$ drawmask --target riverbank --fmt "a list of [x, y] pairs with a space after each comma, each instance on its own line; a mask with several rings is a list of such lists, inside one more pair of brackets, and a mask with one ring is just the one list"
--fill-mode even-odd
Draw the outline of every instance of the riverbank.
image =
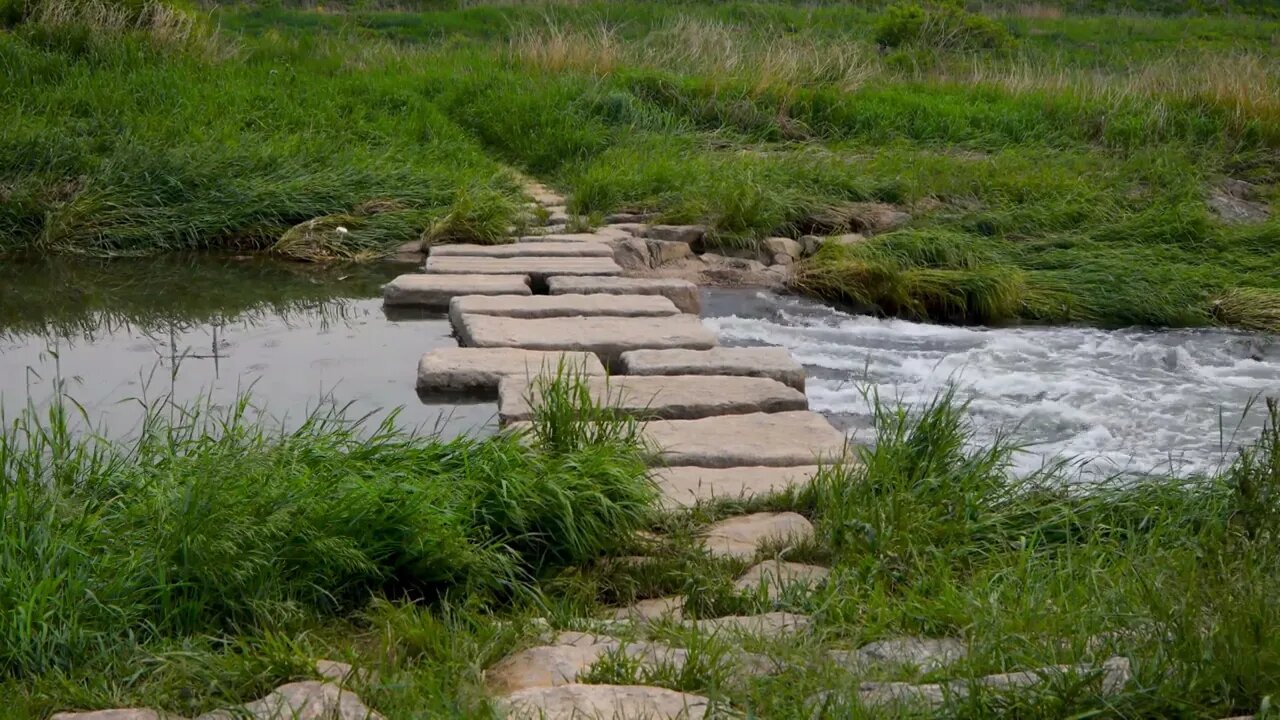
[[479, 7], [425, 13], [218, 8], [194, 23], [166, 13], [133, 20], [84, 11], [37, 13], [1, 33], [6, 165], [0, 172], [0, 254], [119, 256], [211, 247], [319, 260], [373, 258], [420, 239], [495, 242], [523, 223], [520, 171], [554, 185], [568, 197], [567, 212], [594, 226], [612, 211], [647, 211], [666, 222], [703, 224], [720, 247], [754, 246], [768, 237], [859, 233], [866, 240], [830, 248], [797, 269], [797, 288], [894, 316], [952, 322], [1078, 322], [1100, 325], [1277, 327], [1280, 221], [1274, 214], [1277, 146], [1276, 21], [1248, 16], [996, 15], [986, 24], [925, 5], [926, 29], [961, 21], [960, 34], [928, 35], [884, 8], [636, 4]]

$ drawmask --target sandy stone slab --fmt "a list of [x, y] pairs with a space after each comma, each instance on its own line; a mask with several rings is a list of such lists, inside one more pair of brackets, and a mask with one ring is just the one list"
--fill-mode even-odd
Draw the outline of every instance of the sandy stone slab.
[[830, 654], [833, 660], [851, 670], [860, 672], [871, 668], [889, 666], [906, 666], [922, 672], [928, 672], [945, 667], [963, 659], [967, 656], [968, 650], [964, 642], [955, 638], [929, 638], [905, 636], [874, 641], [852, 652], [834, 651]]
[[791, 488], [808, 484], [821, 468], [814, 465], [793, 467], [752, 467], [706, 468], [694, 466], [684, 466], [656, 469], [651, 475], [660, 490], [662, 506], [667, 509], [691, 507], [701, 501], [708, 502], [723, 499], [747, 500], [769, 496]]
[[774, 560], [770, 560], [751, 567], [735, 581], [734, 588], [740, 591], [755, 591], [763, 587], [769, 599], [777, 600], [787, 588], [799, 586], [811, 590], [826, 582], [831, 572], [826, 568], [818, 566]]
[[681, 314], [678, 309], [665, 297], [653, 296], [596, 294], [591, 295], [479, 296], [462, 296], [454, 298], [449, 305], [450, 317], [456, 328], [459, 324], [463, 314], [478, 314], [522, 318], [611, 316], [628, 317], [657, 317]]
[[149, 709], [131, 708], [122, 708], [83, 712], [62, 712], [53, 714], [49, 720], [183, 720], [178, 716]]
[[[585, 380], [591, 396], [598, 405], [643, 418], [692, 419], [734, 414], [802, 410], [807, 408], [807, 398], [803, 393], [770, 379], [762, 378], [718, 376], [663, 376], [641, 377], [614, 376], [609, 378], [589, 378]], [[504, 379], [499, 385], [499, 414], [502, 422], [507, 423], [528, 420], [533, 416], [531, 379], [513, 376]]]
[[554, 687], [531, 688], [513, 693], [499, 702], [511, 720], [703, 720], [711, 703], [708, 698], [651, 686], [631, 686], [571, 684]]
[[684, 313], [698, 314], [701, 310], [701, 296], [698, 287], [689, 280], [670, 278], [556, 277], [552, 277], [547, 280], [550, 294], [594, 294], [598, 293], [660, 295], [667, 297]]
[[702, 539], [702, 545], [712, 556], [751, 559], [761, 547], [773, 545], [791, 545], [812, 539], [814, 535], [814, 527], [805, 517], [793, 512], [757, 513], [729, 518], [713, 524], [706, 529]]
[[579, 374], [604, 376], [604, 367], [594, 354], [583, 352], [543, 351], [514, 348], [441, 348], [427, 353], [419, 361], [417, 376], [417, 389], [420, 394], [443, 393], [476, 393], [489, 395], [495, 393], [502, 379], [511, 376], [530, 378], [545, 373], [553, 374], [563, 367]]
[[451, 299], [456, 296], [473, 295], [532, 295], [529, 275], [442, 275], [409, 274], [396, 277], [383, 287], [384, 306], [409, 306], [444, 309], [448, 307]]
[[457, 256], [503, 258], [526, 257], [613, 257], [613, 247], [600, 242], [559, 242], [547, 241], [536, 243], [517, 243], [493, 245], [465, 244], [446, 244], [433, 246], [430, 251], [431, 257], [442, 257]]
[[777, 347], [723, 347], [704, 351], [676, 350], [640, 350], [627, 353], [622, 357], [623, 371], [630, 375], [734, 375], [769, 378], [786, 384], [802, 392], [805, 388], [805, 370], [786, 349]]
[[621, 353], [642, 348], [678, 348], [707, 349], [718, 344], [715, 335], [701, 323], [695, 315], [681, 315], [658, 317], [583, 317], [527, 319], [464, 314], [455, 328], [464, 345], [474, 347], [511, 347], [538, 350], [565, 350], [595, 353], [607, 367], [617, 366]]
[[575, 683], [606, 655], [620, 651], [643, 668], [671, 667], [678, 670], [688, 661], [688, 651], [659, 643], [646, 641], [624, 642], [613, 637], [580, 632], [562, 632], [555, 637], [552, 644], [525, 649], [504, 658], [485, 672], [485, 684], [491, 694], [506, 695], [532, 687], [552, 687]]
[[246, 718], [257, 720], [383, 720], [383, 716], [367, 707], [357, 695], [332, 683], [313, 681], [303, 681], [282, 685], [262, 699], [248, 703], [234, 710], [221, 710], [199, 716], [196, 720], [240, 720]]
[[1126, 657], [1111, 657], [1099, 666], [1087, 665], [1057, 665], [1028, 670], [991, 675], [971, 680], [956, 680], [944, 683], [918, 684], [899, 682], [869, 682], [861, 684], [858, 695], [865, 706], [906, 705], [934, 708], [944, 705], [948, 698], [962, 699], [968, 696], [973, 686], [980, 686], [997, 693], [1024, 690], [1070, 677], [1092, 680], [1102, 695], [1108, 696], [1120, 693], [1132, 678], [1130, 663]]
[[618, 236], [616, 233], [583, 232], [573, 233], [553, 232], [539, 235], [525, 235], [517, 238], [517, 244], [534, 244], [557, 243], [573, 244], [590, 243], [603, 243]]
[[777, 467], [798, 466], [837, 461], [844, 457], [846, 437], [823, 417], [811, 411], [793, 411], [789, 412], [732, 415], [692, 420], [659, 420], [646, 423], [643, 432], [645, 439], [658, 449], [665, 465], [674, 467], [691, 465], [713, 468], [728, 468], [740, 466], [766, 466]]
[[758, 615], [744, 616], [731, 616], [693, 621], [685, 624], [705, 634], [749, 635], [768, 639], [798, 634], [806, 631], [811, 627], [812, 621], [808, 616], [782, 612], [771, 612]]
[[621, 269], [613, 259], [611, 254], [607, 257], [517, 257], [505, 258], [454, 256], [429, 256], [426, 265], [426, 273], [444, 275], [457, 274], [528, 275], [535, 283], [544, 282], [549, 277], [558, 275], [581, 276], [615, 276], [621, 274]]
[[683, 620], [683, 597], [676, 596], [641, 600], [636, 602], [629, 606], [617, 609], [613, 614], [613, 619], [624, 620], [630, 620], [634, 622], [655, 622], [660, 620], [667, 619], [677, 622]]

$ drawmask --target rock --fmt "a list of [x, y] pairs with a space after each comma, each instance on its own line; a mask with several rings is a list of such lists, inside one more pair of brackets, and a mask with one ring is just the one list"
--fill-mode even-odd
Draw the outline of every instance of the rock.
[[376, 682], [377, 674], [367, 669], [358, 669], [347, 663], [322, 659], [315, 662], [315, 670], [317, 675], [329, 682], [345, 685], [350, 683], [359, 684], [365, 684]]
[[664, 597], [637, 601], [630, 606], [618, 609], [613, 614], [614, 619], [623, 620], [630, 620], [634, 622], [654, 622], [665, 619], [677, 622], [683, 620], [683, 607], [684, 599], [680, 597]]
[[572, 218], [567, 211], [567, 207], [563, 205], [554, 205], [550, 206], [545, 206], [547, 216], [545, 224], [549, 225], [568, 224]]
[[794, 258], [790, 255], [783, 253], [779, 253], [773, 257], [774, 264], [783, 266], [790, 265], [794, 262]]
[[697, 286], [687, 280], [660, 278], [621, 278], [553, 277], [548, 280], [549, 293], [553, 295], [566, 294], [593, 294], [597, 293], [662, 295], [668, 298], [684, 313], [698, 314], [701, 308], [701, 297]]
[[396, 248], [390, 259], [395, 262], [414, 263], [422, 262], [425, 256], [425, 251], [421, 239], [404, 243]]
[[1207, 203], [1211, 210], [1224, 222], [1230, 224], [1244, 224], [1265, 222], [1271, 215], [1269, 205], [1255, 198], [1259, 197], [1251, 184], [1241, 181], [1227, 179], [1220, 187], [1212, 189], [1207, 198]]
[[382, 716], [366, 707], [357, 695], [332, 683], [315, 681], [304, 681], [282, 685], [265, 697], [233, 710], [221, 710], [199, 716], [196, 720], [229, 720], [247, 718], [258, 720], [382, 720]]
[[548, 241], [536, 243], [513, 243], [493, 245], [459, 244], [450, 244], [433, 246], [429, 254], [433, 257], [479, 257], [502, 258], [531, 257], [613, 257], [614, 249], [604, 242], [556, 242]]
[[774, 560], [770, 560], [751, 567], [735, 581], [734, 586], [737, 591], [755, 591], [763, 587], [769, 599], [776, 601], [786, 589], [797, 586], [809, 591], [826, 582], [830, 572], [827, 568], [818, 566]]
[[700, 502], [710, 502], [718, 500], [748, 500], [764, 498], [792, 488], [808, 484], [820, 469], [816, 466], [782, 467], [751, 467], [707, 468], [691, 466], [656, 469], [651, 475], [661, 494], [661, 506], [667, 510], [691, 507]]
[[457, 256], [438, 256], [432, 255], [427, 258], [426, 269], [427, 274], [501, 275], [509, 274], [529, 277], [535, 287], [545, 284], [548, 277], [561, 275], [572, 276], [613, 276], [621, 274], [621, 268], [611, 257], [523, 257], [501, 258]]
[[805, 370], [784, 347], [732, 347], [701, 351], [685, 350], [641, 350], [625, 353], [621, 359], [624, 372], [629, 375], [729, 375], [768, 378], [785, 384], [802, 392], [805, 388]]
[[664, 348], [708, 349], [718, 344], [715, 335], [702, 324], [696, 316], [680, 315], [661, 317], [589, 317], [525, 319], [478, 315], [463, 315], [455, 328], [464, 346], [475, 347], [513, 347], [537, 350], [563, 350], [591, 352], [597, 355], [607, 368], [619, 366], [620, 354], [635, 349]]
[[546, 190], [531, 192], [531, 196], [536, 203], [542, 206], [549, 207], [563, 207], [567, 200], [561, 195], [552, 191]]
[[1098, 682], [1098, 689], [1104, 696], [1120, 693], [1131, 678], [1128, 658], [1115, 657], [1108, 660], [1100, 667], [1084, 665], [1058, 665], [1023, 671], [990, 675], [970, 681], [956, 680], [952, 682], [914, 685], [909, 683], [863, 683], [858, 694], [863, 703], [870, 706], [896, 704], [938, 708], [950, 698], [962, 699], [968, 696], [971, 687], [978, 686], [999, 693], [1028, 689], [1069, 676], [1092, 677]]
[[529, 276], [525, 275], [452, 275], [446, 276], [418, 274], [399, 275], [383, 287], [384, 305], [399, 307], [410, 306], [437, 309], [447, 308], [452, 297], [462, 295], [532, 295]]
[[801, 246], [802, 256], [810, 256], [816, 253], [824, 244], [825, 238], [815, 235], [803, 235], [797, 240]]
[[613, 256], [618, 265], [627, 270], [641, 270], [651, 268], [653, 261], [649, 244], [643, 239], [633, 237], [615, 241], [613, 245]]
[[689, 246], [702, 240], [706, 233], [706, 226], [696, 225], [649, 225], [645, 231], [645, 237], [650, 239], [681, 242]]
[[521, 236], [516, 240], [516, 244], [569, 243], [607, 243], [613, 238], [590, 232], [580, 232], [570, 233], [556, 231]]
[[852, 652], [834, 651], [829, 654], [835, 662], [855, 672], [862, 672], [868, 669], [881, 666], [910, 667], [920, 672], [930, 672], [945, 667], [965, 658], [967, 654], [967, 647], [961, 640], [950, 638], [922, 638], [909, 636], [873, 641]]
[[461, 296], [453, 298], [449, 306], [450, 317], [455, 325], [459, 325], [461, 316], [467, 314], [478, 314], [520, 318], [613, 316], [618, 317], [659, 317], [682, 314], [670, 300], [661, 296], [595, 294], [591, 295], [518, 296]]
[[775, 263], [777, 255], [785, 255], [793, 259], [801, 257], [803, 251], [802, 244], [790, 238], [780, 237], [768, 237], [763, 240], [763, 245], [769, 255], [775, 257]]
[[53, 714], [49, 720], [182, 720], [179, 716], [164, 713], [149, 709], [124, 708], [83, 712], [61, 712]]
[[693, 253], [688, 243], [678, 241], [658, 240], [651, 239], [647, 242], [654, 266], [658, 266], [686, 258], [691, 257]]
[[703, 720], [711, 703], [705, 697], [649, 686], [588, 685], [572, 684], [549, 688], [532, 688], [516, 692], [502, 699], [500, 703], [508, 718], [515, 720]]
[[911, 221], [911, 216], [892, 205], [884, 203], [866, 202], [849, 204], [845, 210], [848, 226], [853, 232], [875, 234], [899, 228]]
[[945, 686], [941, 684], [922, 684], [918, 685], [904, 682], [866, 682], [859, 687], [858, 698], [864, 706], [873, 708], [891, 705], [901, 705], [925, 708], [937, 708], [945, 705], [949, 697], [963, 697], [967, 694], [960, 686]]
[[562, 367], [574, 372], [589, 375], [605, 375], [604, 367], [595, 355], [585, 352], [542, 351], [511, 348], [441, 348], [425, 354], [419, 362], [417, 374], [417, 392], [426, 395], [432, 394], [473, 393], [487, 395], [496, 394], [500, 381], [507, 376], [529, 377], [536, 374], [555, 374]]
[[813, 526], [805, 517], [793, 512], [770, 513], [766, 512], [734, 517], [715, 523], [708, 527], [702, 538], [702, 545], [713, 557], [728, 557], [746, 560], [755, 556], [758, 551], [767, 546], [785, 545], [789, 546], [811, 540], [814, 536]]
[[624, 222], [610, 222], [606, 216], [606, 220], [609, 224], [605, 225], [603, 229], [608, 229], [613, 230], [635, 237], [642, 237], [647, 227], [643, 222], [634, 222], [630, 221]]
[[606, 225], [598, 228], [592, 233], [608, 242], [622, 239], [633, 238], [634, 234], [624, 229], [613, 226]]
[[731, 616], [687, 622], [684, 624], [702, 633], [716, 635], [724, 634], [731, 635], [745, 635], [768, 639], [798, 634], [807, 631], [811, 625], [811, 619], [807, 616], [783, 612], [772, 612], [750, 616]]
[[654, 217], [654, 213], [636, 212], [617, 212], [608, 214], [604, 216], [604, 222], [611, 224], [641, 224], [646, 223]]
[[745, 466], [786, 467], [838, 461], [846, 457], [845, 436], [820, 415], [806, 411], [725, 416], [695, 420], [662, 420], [645, 423], [643, 437], [660, 451], [661, 459], [669, 466], [693, 465], [714, 468]]

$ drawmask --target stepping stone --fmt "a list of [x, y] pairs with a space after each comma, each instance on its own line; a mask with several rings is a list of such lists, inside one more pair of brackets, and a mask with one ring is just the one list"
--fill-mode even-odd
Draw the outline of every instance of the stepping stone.
[[832, 660], [852, 671], [861, 672], [877, 667], [909, 667], [921, 672], [929, 672], [943, 668], [967, 657], [968, 649], [963, 641], [953, 638], [925, 638], [908, 636], [879, 640], [866, 644], [854, 651], [833, 651], [829, 653]]
[[772, 560], [760, 563], [750, 568], [734, 582], [734, 588], [740, 591], [755, 591], [764, 587], [769, 600], [777, 601], [785, 590], [794, 586], [800, 586], [809, 591], [826, 582], [830, 572], [826, 567]]
[[438, 257], [433, 255], [427, 258], [426, 273], [444, 275], [459, 274], [470, 275], [474, 274], [515, 275], [528, 276], [535, 286], [545, 284], [548, 277], [560, 275], [579, 276], [613, 276], [621, 274], [621, 269], [611, 257], [523, 257], [501, 258], [456, 256]]
[[724, 347], [703, 351], [681, 350], [639, 350], [626, 353], [622, 358], [623, 372], [630, 375], [734, 375], [769, 378], [793, 387], [802, 392], [805, 388], [805, 370], [786, 349], [777, 347]]
[[943, 683], [915, 684], [900, 682], [863, 682], [859, 689], [859, 698], [864, 706], [909, 705], [936, 709], [946, 704], [948, 698], [964, 700], [975, 686], [999, 693], [1027, 689], [1068, 677], [1084, 679], [1093, 678], [1103, 696], [1119, 694], [1132, 678], [1129, 660], [1123, 657], [1113, 657], [1103, 662], [1101, 666], [1083, 665], [1058, 665], [1023, 671], [985, 676], [974, 680], [955, 680]]
[[527, 319], [468, 314], [462, 316], [455, 329], [464, 345], [474, 347], [513, 347], [538, 350], [570, 350], [596, 353], [607, 368], [617, 366], [621, 353], [640, 348], [680, 348], [707, 349], [717, 344], [716, 336], [693, 315], [679, 315], [663, 317], [578, 317]]
[[[587, 378], [585, 382], [592, 398], [598, 406], [613, 408], [623, 413], [646, 418], [691, 419], [742, 413], [777, 412], [806, 409], [808, 403], [805, 394], [775, 381], [763, 378], [705, 376], [672, 376], [638, 377], [615, 376], [608, 378]], [[534, 414], [531, 402], [532, 378], [507, 377], [499, 385], [499, 415], [503, 424], [530, 419]]]
[[732, 616], [688, 622], [684, 624], [706, 634], [746, 635], [768, 639], [798, 634], [808, 630], [812, 623], [811, 619], [807, 616], [783, 612], [771, 612], [752, 616]]
[[752, 467], [706, 468], [694, 466], [684, 466], [656, 469], [651, 474], [661, 493], [660, 500], [662, 507], [667, 510], [692, 507], [699, 502], [710, 502], [718, 500], [750, 500], [778, 494], [790, 488], [807, 485], [820, 470], [817, 465], [792, 467]]
[[701, 295], [697, 286], [686, 280], [666, 278], [552, 277], [547, 282], [550, 294], [554, 295], [567, 294], [595, 294], [599, 293], [624, 294], [663, 295], [668, 298], [684, 313], [698, 314], [701, 310]]
[[543, 234], [520, 236], [517, 240], [517, 244], [526, 244], [530, 243], [537, 244], [555, 243], [562, 244], [579, 244], [586, 243], [601, 244], [618, 236], [614, 233], [599, 233], [593, 232], [565, 233], [555, 232]]
[[517, 243], [493, 245], [465, 244], [445, 244], [433, 246], [430, 251], [431, 257], [445, 257], [456, 256], [502, 258], [529, 257], [613, 257], [613, 247], [600, 242], [548, 242], [533, 244], [521, 244]]
[[485, 673], [486, 686], [492, 694], [505, 695], [532, 687], [551, 687], [575, 683], [580, 675], [586, 674], [596, 662], [607, 655], [621, 650], [627, 657], [643, 667], [671, 666], [677, 669], [682, 668], [688, 657], [687, 651], [652, 642], [623, 642], [613, 637], [574, 632], [566, 632], [557, 636], [553, 644], [525, 649], [509, 656], [496, 664]]
[[49, 720], [183, 720], [176, 715], [163, 713], [154, 710], [135, 708], [121, 708], [84, 712], [62, 712], [53, 714]]
[[699, 225], [650, 225], [645, 232], [645, 237], [654, 239], [681, 242], [688, 244], [700, 241], [706, 233], [706, 227]]
[[613, 618], [619, 620], [629, 620], [639, 623], [654, 622], [667, 619], [677, 622], [683, 620], [683, 597], [666, 597], [641, 600], [627, 607], [617, 609], [613, 614]]
[[450, 317], [455, 327], [460, 325], [462, 314], [476, 314], [521, 318], [613, 316], [624, 317], [657, 317], [681, 314], [668, 298], [657, 296], [634, 296], [597, 294], [593, 295], [519, 296], [461, 296], [453, 299], [449, 305]]
[[510, 720], [703, 720], [710, 706], [710, 700], [706, 697], [648, 686], [589, 685], [571, 684], [554, 687], [531, 688], [514, 693], [502, 699], [500, 705]]
[[322, 659], [315, 662], [315, 673], [326, 681], [341, 685], [354, 684], [368, 684], [377, 680], [377, 674], [367, 669], [358, 669], [347, 663]]
[[606, 370], [595, 355], [585, 352], [543, 351], [514, 348], [442, 348], [426, 353], [419, 361], [417, 376], [417, 391], [421, 394], [473, 393], [487, 395], [495, 394], [502, 379], [511, 376], [526, 378], [545, 373], [553, 375], [562, 367], [572, 373], [603, 376]]
[[304, 681], [282, 685], [262, 699], [248, 703], [233, 710], [219, 710], [199, 716], [195, 720], [236, 720], [246, 718], [258, 720], [383, 720], [383, 716], [365, 706], [357, 695], [332, 683], [315, 681]]
[[820, 415], [807, 411], [722, 416], [695, 420], [661, 420], [648, 422], [643, 429], [644, 438], [659, 450], [663, 463], [668, 466], [682, 466], [693, 465], [711, 468], [728, 468], [740, 466], [760, 466], [783, 467], [835, 462], [844, 459], [846, 442], [844, 435]]
[[436, 309], [447, 309], [451, 299], [456, 296], [475, 295], [532, 295], [529, 275], [442, 275], [409, 274], [396, 277], [383, 287], [384, 306], [412, 306]]
[[815, 536], [812, 524], [803, 516], [793, 512], [757, 513], [729, 518], [709, 526], [703, 535], [702, 546], [714, 557], [750, 560], [763, 546], [790, 545], [810, 540]]

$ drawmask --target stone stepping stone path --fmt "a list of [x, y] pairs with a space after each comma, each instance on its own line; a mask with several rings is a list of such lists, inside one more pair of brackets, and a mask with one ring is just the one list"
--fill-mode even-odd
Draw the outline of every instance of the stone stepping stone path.
[[706, 351], [686, 350], [638, 350], [625, 353], [622, 357], [621, 372], [630, 375], [733, 375], [768, 378], [788, 385], [803, 393], [805, 389], [805, 371], [786, 349], [777, 347], [717, 347]]
[[416, 307], [428, 309], [447, 309], [452, 298], [459, 296], [484, 295], [507, 295], [528, 296], [532, 294], [529, 275], [438, 275], [408, 274], [396, 277], [383, 287], [384, 305], [391, 307]]
[[697, 314], [701, 312], [701, 295], [697, 286], [686, 280], [662, 278], [645, 278], [577, 277], [562, 276], [550, 278], [548, 282], [549, 293], [553, 295], [573, 294], [661, 295], [668, 298], [684, 313]]
[[474, 394], [486, 397], [495, 396], [501, 381], [507, 377], [531, 378], [542, 375], [554, 376], [562, 367], [585, 376], [603, 376], [606, 370], [594, 354], [584, 352], [527, 350], [514, 348], [441, 348], [425, 354], [419, 361], [416, 388], [419, 394]]
[[[616, 376], [610, 378], [587, 378], [583, 380], [594, 401], [600, 406], [642, 418], [693, 419], [743, 413], [776, 412], [808, 408], [808, 401], [803, 393], [770, 379], [726, 376], [674, 376], [640, 377]], [[512, 376], [501, 381], [499, 392], [499, 416], [503, 423], [531, 420], [536, 404], [536, 379]]]
[[839, 461], [846, 453], [846, 437], [823, 417], [811, 411], [792, 411], [788, 412], [723, 416], [696, 420], [666, 420], [647, 423], [642, 431], [643, 438], [659, 450], [663, 463], [668, 466], [690, 465], [711, 468], [756, 467], [761, 466], [784, 467], [809, 466], [819, 462]]
[[670, 300], [661, 296], [644, 296], [596, 294], [588, 295], [524, 296], [520, 295], [470, 296], [455, 297], [449, 304], [449, 316], [455, 326], [461, 325], [464, 315], [492, 315], [517, 318], [582, 317], [606, 316], [611, 317], [660, 317], [682, 314]]
[[432, 254], [427, 257], [426, 270], [427, 274], [498, 275], [517, 275], [530, 277], [535, 286], [546, 283], [547, 278], [559, 275], [614, 276], [621, 274], [622, 268], [610, 257], [517, 256], [511, 257], [441, 256]]
[[483, 245], [469, 244], [438, 245], [432, 247], [430, 253], [432, 257], [478, 257], [501, 258], [532, 257], [603, 257], [612, 258], [614, 254], [612, 247], [600, 242], [558, 242], [544, 241], [537, 245], [517, 244]]
[[766, 497], [806, 485], [820, 470], [820, 466], [766, 467], [761, 466], [749, 467], [709, 468], [694, 466], [680, 466], [656, 469], [652, 475], [661, 493], [661, 504], [668, 510], [691, 507], [702, 501], [727, 500], [748, 501]]
[[789, 546], [813, 540], [814, 528], [804, 516], [793, 512], [783, 512], [777, 513], [765, 512], [734, 517], [715, 523], [706, 528], [702, 538], [702, 546], [711, 556], [744, 560], [751, 560], [762, 547], [773, 546]]
[[734, 583], [735, 589], [741, 592], [748, 592], [764, 589], [767, 599], [777, 601], [785, 591], [796, 586], [808, 591], [826, 582], [830, 571], [825, 567], [775, 560], [771, 560], [754, 565], [742, 574]]
[[701, 720], [706, 717], [711, 704], [706, 697], [650, 686], [634, 686], [570, 684], [553, 687], [539, 687], [522, 690], [500, 698], [499, 705], [511, 720]]
[[530, 319], [464, 314], [454, 328], [462, 344], [469, 347], [512, 347], [537, 350], [567, 350], [591, 352], [597, 355], [607, 368], [619, 366], [621, 353], [640, 348], [679, 348], [706, 349], [717, 345], [717, 337], [694, 315], [680, 315], [661, 317], [563, 317]]

